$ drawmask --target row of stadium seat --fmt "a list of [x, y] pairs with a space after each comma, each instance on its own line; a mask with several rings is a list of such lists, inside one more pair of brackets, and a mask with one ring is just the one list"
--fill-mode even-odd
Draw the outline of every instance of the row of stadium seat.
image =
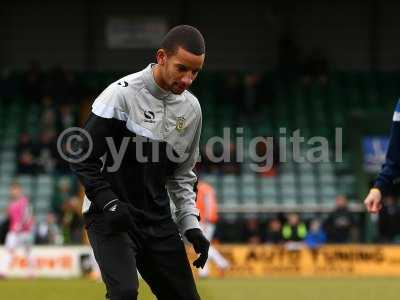
[[[356, 72], [331, 72], [327, 86], [318, 85], [306, 86], [298, 82], [290, 83], [281, 81], [273, 73], [265, 74], [261, 83], [271, 90], [271, 99], [266, 99], [264, 107], [256, 108], [259, 114], [257, 118], [246, 118], [240, 122], [244, 127], [244, 144], [248, 145], [252, 137], [263, 135], [279, 136], [279, 127], [288, 127], [288, 136], [291, 130], [299, 128], [306, 138], [317, 135], [327, 137], [333, 148], [335, 127], [344, 127], [344, 163], [299, 164], [289, 161], [280, 165], [278, 175], [271, 178], [256, 177], [247, 166], [249, 154], [245, 151], [245, 162], [242, 168], [242, 175], [221, 175], [209, 174], [204, 177], [216, 186], [221, 205], [234, 205], [241, 206], [251, 204], [257, 205], [294, 203], [300, 205], [304, 203], [317, 203], [330, 205], [337, 194], [344, 193], [356, 198], [356, 184], [351, 165], [352, 154], [347, 147], [348, 134], [347, 115], [351, 110], [372, 111], [391, 111], [397, 96], [400, 92], [400, 88], [396, 83], [400, 74]], [[0, 206], [4, 204], [7, 183], [16, 173], [16, 148], [19, 134], [26, 130], [34, 135], [38, 134], [41, 109], [39, 105], [19, 97], [7, 104], [0, 105]], [[234, 105], [225, 105], [231, 99], [217, 99], [217, 90], [225, 79], [223, 74], [203, 73], [193, 88], [202, 104], [204, 116], [202, 143], [206, 142], [208, 137], [222, 134], [222, 127], [239, 125], [236, 118]], [[49, 208], [44, 203], [50, 199], [54, 189], [50, 189], [51, 184], [40, 177], [22, 180], [24, 187], [35, 203], [43, 203], [36, 207]], [[114, 73], [80, 75], [95, 89], [100, 90], [112, 79], [118, 78]], [[288, 159], [292, 158], [289, 150]]]

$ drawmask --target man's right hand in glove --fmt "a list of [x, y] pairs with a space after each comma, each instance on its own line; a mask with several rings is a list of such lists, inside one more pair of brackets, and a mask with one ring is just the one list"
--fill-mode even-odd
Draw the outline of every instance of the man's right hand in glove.
[[114, 232], [125, 232], [131, 230], [135, 226], [133, 218], [130, 212], [130, 205], [117, 199], [116, 199], [109, 202], [104, 206], [103, 210], [106, 222], [110, 228]]
[[204, 268], [205, 265], [208, 258], [208, 253], [210, 245], [210, 243], [203, 234], [201, 230], [197, 228], [186, 230], [185, 235], [188, 241], [193, 244], [193, 247], [196, 253], [201, 255], [193, 262], [194, 266], [198, 268]]

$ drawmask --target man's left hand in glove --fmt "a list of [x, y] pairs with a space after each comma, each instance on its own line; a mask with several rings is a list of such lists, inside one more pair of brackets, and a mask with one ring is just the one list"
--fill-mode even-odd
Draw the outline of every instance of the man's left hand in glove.
[[208, 258], [208, 253], [210, 245], [210, 243], [203, 234], [201, 230], [198, 228], [193, 228], [193, 229], [186, 230], [185, 235], [188, 241], [193, 244], [193, 247], [196, 253], [201, 255], [193, 262], [194, 266], [198, 268], [203, 268], [205, 265]]

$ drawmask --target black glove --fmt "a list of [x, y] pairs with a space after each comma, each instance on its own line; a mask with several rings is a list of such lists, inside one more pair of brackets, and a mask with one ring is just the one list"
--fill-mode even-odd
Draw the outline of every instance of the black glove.
[[110, 228], [114, 232], [124, 232], [133, 229], [134, 225], [134, 221], [132, 216], [130, 212], [130, 205], [117, 199], [112, 201], [111, 201], [105, 205], [103, 209], [106, 222]]
[[193, 266], [197, 267], [198, 268], [203, 268], [208, 258], [208, 253], [210, 245], [210, 243], [203, 234], [201, 230], [198, 228], [193, 228], [193, 229], [186, 230], [185, 235], [189, 242], [193, 244], [193, 248], [198, 255], [200, 252], [200, 256], [193, 262]]

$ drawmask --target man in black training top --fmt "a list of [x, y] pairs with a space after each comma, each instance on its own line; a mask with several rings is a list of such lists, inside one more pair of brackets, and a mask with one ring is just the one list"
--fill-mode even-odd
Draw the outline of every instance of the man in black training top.
[[[142, 71], [129, 75], [108, 86], [93, 103], [91, 114], [84, 127], [91, 137], [93, 147], [90, 156], [82, 162], [72, 163], [71, 167], [85, 187], [83, 211], [90, 241], [107, 289], [107, 300], [127, 300], [137, 299], [138, 291], [137, 269], [159, 300], [200, 300], [179, 231], [192, 243], [196, 253], [200, 254], [193, 264], [198, 268], [204, 266], [208, 255], [209, 242], [204, 236], [199, 225], [199, 214], [196, 208], [194, 186], [197, 179], [192, 170], [197, 160], [202, 120], [201, 109], [196, 97], [187, 90], [203, 66], [205, 55], [205, 45], [203, 37], [196, 28], [184, 24], [169, 30], [156, 54], [157, 64], [151, 64]], [[170, 198], [176, 206], [176, 223], [171, 219]], [[90, 147], [90, 142], [84, 139], [80, 146], [86, 152]]]

